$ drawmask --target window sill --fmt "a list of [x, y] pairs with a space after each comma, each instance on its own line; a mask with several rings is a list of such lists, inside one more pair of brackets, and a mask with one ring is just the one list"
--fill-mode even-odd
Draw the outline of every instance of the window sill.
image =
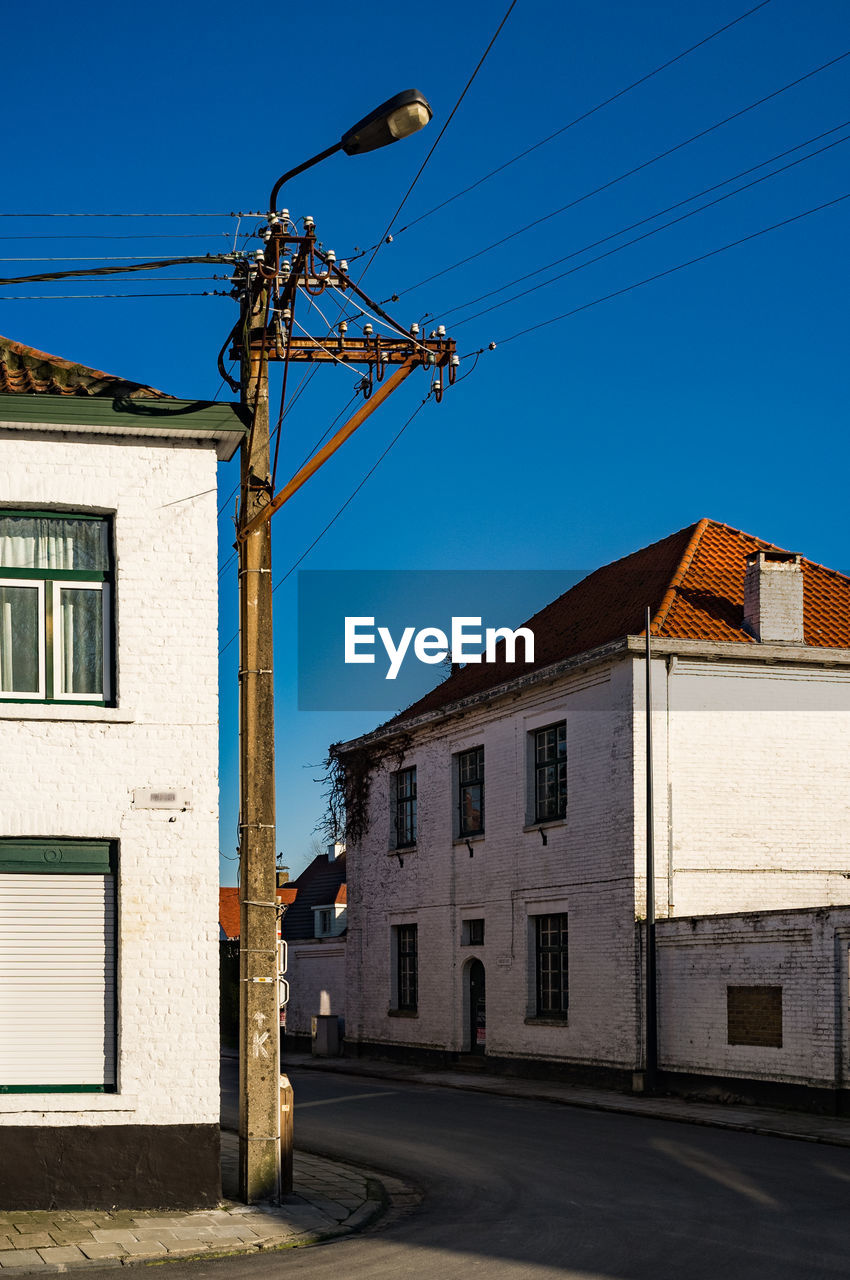
[[63, 1112], [134, 1112], [138, 1106], [138, 1098], [134, 1095], [87, 1093], [51, 1093], [30, 1093], [0, 1094], [0, 1114]]
[[417, 845], [412, 845], [410, 846], [406, 846], [391, 848], [387, 850], [387, 857], [399, 857], [404, 858], [417, 852]]
[[468, 842], [473, 844], [483, 842], [485, 838], [485, 832], [478, 832], [480, 833], [471, 834], [467, 836], [458, 836], [453, 839], [453, 846], [465, 847]]
[[388, 1009], [387, 1014], [388, 1017], [415, 1019], [418, 1018], [418, 1011], [395, 1009]]
[[135, 718], [132, 712], [120, 708], [94, 704], [72, 703], [10, 702], [0, 702], [0, 719], [63, 722], [133, 723]]
[[524, 825], [523, 830], [524, 833], [535, 833], [542, 829], [547, 829], [555, 827], [562, 827], [566, 825], [566, 815], [562, 818], [543, 820]]
[[550, 1026], [561, 1027], [566, 1026], [570, 1023], [567, 1015], [560, 1017], [538, 1016], [527, 1016], [524, 1020], [525, 1025], [534, 1026]]

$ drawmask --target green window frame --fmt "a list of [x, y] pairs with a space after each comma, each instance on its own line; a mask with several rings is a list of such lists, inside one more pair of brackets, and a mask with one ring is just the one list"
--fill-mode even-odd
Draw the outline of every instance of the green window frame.
[[111, 705], [114, 687], [114, 564], [111, 516], [84, 513], [1, 508], [0, 513], [0, 701], [16, 703], [58, 703], [72, 705]]
[[[113, 1093], [117, 1087], [117, 841], [68, 838], [0, 838], [0, 1094], [45, 1093]], [[36, 1067], [28, 1067], [29, 1080], [15, 1079], [14, 1060], [3, 1053], [3, 1045], [28, 1042], [19, 1020], [29, 1016], [45, 1045], [32, 1048], [34, 1061], [61, 1064], [68, 1045], [74, 1045], [69, 1060], [92, 1062], [91, 1049], [79, 1058], [80, 1016], [84, 1023], [89, 1045], [102, 1044], [103, 1068], [100, 1080], [78, 1079], [57, 1083], [55, 1069], [52, 1080], [38, 1079]], [[92, 929], [98, 919], [104, 925], [102, 966], [92, 952], [98, 947]], [[102, 878], [103, 886], [89, 892], [82, 877]], [[34, 883], [32, 877], [44, 877], [44, 889]], [[72, 968], [80, 965], [75, 989]], [[64, 894], [61, 880], [72, 877]], [[14, 928], [5, 927], [12, 918]]]

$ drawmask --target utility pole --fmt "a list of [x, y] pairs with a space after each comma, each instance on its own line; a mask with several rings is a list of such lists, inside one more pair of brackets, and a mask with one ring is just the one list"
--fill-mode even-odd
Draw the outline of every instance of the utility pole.
[[[291, 1091], [282, 1092], [280, 1075], [276, 873], [271, 548], [270, 518], [418, 366], [430, 370], [432, 397], [442, 399], [444, 370], [450, 385], [455, 381], [459, 359], [442, 326], [420, 341], [418, 324], [404, 330], [347, 275], [347, 264], [317, 245], [313, 218], [304, 217], [304, 235], [297, 235], [286, 210], [277, 212], [277, 197], [285, 182], [338, 151], [354, 156], [387, 145], [418, 131], [432, 118], [429, 104], [417, 90], [407, 90], [382, 104], [353, 127], [337, 143], [282, 176], [271, 190], [267, 228], [261, 233], [266, 249], [255, 251], [252, 261], [241, 252], [226, 256], [234, 264], [233, 295], [240, 299], [240, 318], [219, 354], [219, 372], [240, 395], [248, 428], [241, 455], [241, 490], [237, 525], [240, 637], [240, 1008], [239, 1081], [240, 1195], [244, 1201], [275, 1200], [291, 1188], [292, 1110]], [[297, 474], [273, 501], [268, 398], [268, 364], [272, 362], [334, 362], [367, 368], [359, 386], [367, 402]], [[343, 317], [349, 294], [370, 309], [357, 312], [390, 331], [378, 334], [368, 322], [356, 338], [346, 338], [348, 322], [341, 318], [334, 333], [300, 339], [292, 331], [297, 294], [316, 296], [328, 290], [339, 298]], [[232, 339], [232, 356], [240, 361], [240, 381], [235, 383], [221, 361]], [[373, 379], [380, 383], [390, 365], [399, 366], [373, 396]]]
[[[240, 644], [239, 680], [240, 692], [240, 1032], [239, 1037], [240, 1123], [240, 1195], [246, 1203], [278, 1198], [280, 1190], [279, 1105], [279, 1027], [276, 926], [274, 728], [271, 569], [271, 529], [265, 521], [245, 537], [238, 537]], [[271, 494], [268, 388], [268, 365], [263, 349], [251, 341], [255, 330], [265, 332], [268, 286], [244, 292], [241, 321], [247, 340], [240, 345], [241, 398], [252, 426], [242, 446], [239, 531], [268, 505]]]

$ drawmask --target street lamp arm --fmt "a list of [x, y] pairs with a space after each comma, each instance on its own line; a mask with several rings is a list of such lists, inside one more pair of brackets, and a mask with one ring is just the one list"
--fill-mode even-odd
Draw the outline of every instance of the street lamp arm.
[[271, 213], [276, 212], [276, 203], [279, 192], [285, 183], [342, 149], [342, 140], [296, 167], [285, 173], [278, 179], [271, 192], [268, 208]]

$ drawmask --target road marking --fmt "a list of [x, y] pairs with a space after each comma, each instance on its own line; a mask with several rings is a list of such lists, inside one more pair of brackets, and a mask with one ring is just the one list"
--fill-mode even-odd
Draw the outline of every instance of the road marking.
[[346, 1095], [309, 1102], [300, 1102], [296, 1103], [296, 1109], [301, 1110], [311, 1107], [380, 1097], [393, 1096], [397, 1095], [398, 1091], [394, 1090], [385, 1090]]

